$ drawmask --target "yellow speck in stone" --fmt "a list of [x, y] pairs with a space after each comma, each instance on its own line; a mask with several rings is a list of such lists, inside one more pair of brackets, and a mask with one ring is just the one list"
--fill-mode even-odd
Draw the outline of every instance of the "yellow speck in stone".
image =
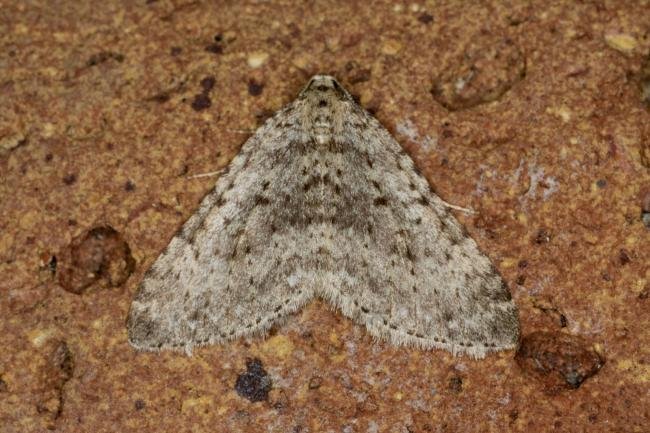
[[292, 59], [292, 63], [296, 68], [301, 69], [306, 69], [310, 63], [310, 59], [307, 55], [303, 54], [300, 55]]
[[67, 42], [70, 40], [69, 33], [65, 32], [54, 32], [52, 35], [55, 41], [60, 43]]
[[398, 391], [393, 395], [393, 399], [397, 401], [401, 401], [403, 398], [403, 393]]
[[528, 220], [528, 218], [526, 214], [522, 213], [518, 213], [516, 217], [519, 222], [523, 224], [527, 224]]
[[594, 245], [598, 244], [599, 240], [599, 237], [596, 235], [590, 232], [588, 232], [583, 234], [583, 239], [588, 243]]
[[604, 349], [603, 345], [599, 343], [595, 343], [593, 346], [593, 350], [600, 356], [603, 357], [604, 353]]
[[19, 132], [15, 134], [3, 137], [0, 141], [0, 150], [10, 150], [15, 148], [19, 146], [25, 139], [25, 135]]
[[625, 242], [626, 246], [630, 247], [635, 246], [638, 242], [639, 238], [633, 235], [626, 237]]
[[[567, 147], [566, 146], [562, 146], [560, 149], [559, 155], [561, 159], [566, 159], [569, 153], [569, 151]], [[577, 144], [572, 142], [571, 144]]]
[[28, 338], [32, 344], [36, 347], [41, 347], [50, 337], [53, 333], [51, 329], [36, 329], [31, 331], [27, 334]]
[[39, 212], [35, 211], [30, 211], [23, 214], [19, 221], [19, 227], [22, 229], [27, 230], [35, 226], [37, 222], [39, 216]]
[[367, 90], [362, 91], [360, 96], [360, 100], [363, 105], [369, 104], [374, 96], [373, 92], [369, 89], [365, 89]]
[[265, 52], [255, 52], [248, 55], [247, 62], [249, 66], [249, 67], [254, 68], [252, 69], [258, 68], [264, 64], [268, 60], [269, 56], [269, 54]]
[[280, 358], [284, 358], [293, 352], [294, 348], [292, 341], [288, 337], [284, 335], [276, 335], [266, 340], [260, 348], [260, 350], [266, 353], [266, 354], [275, 356]]
[[200, 397], [197, 397], [185, 399], [182, 403], [181, 408], [181, 412], [185, 414], [191, 411], [200, 410], [202, 406], [207, 408], [212, 406], [213, 399], [209, 396], [204, 396]]
[[517, 260], [513, 258], [505, 258], [501, 261], [500, 265], [505, 268], [510, 268], [514, 266], [517, 262]]
[[29, 32], [29, 29], [25, 24], [19, 23], [17, 24], [16, 24], [14, 28], [16, 34], [25, 34]]
[[564, 122], [569, 122], [571, 119], [571, 111], [565, 106], [561, 106], [559, 107], [550, 107], [546, 109], [547, 113], [554, 115], [561, 118]]
[[399, 41], [390, 39], [391, 40], [386, 40], [382, 45], [382, 53], [388, 55], [394, 55], [398, 53], [402, 48], [402, 44]]
[[62, 75], [62, 71], [60, 69], [53, 67], [45, 67], [47, 68], [43, 68], [43, 73], [50, 77], [56, 78]]
[[47, 122], [43, 124], [42, 131], [42, 135], [44, 138], [48, 138], [55, 134], [55, 125], [51, 123]]
[[12, 237], [9, 233], [5, 233], [1, 235], [0, 236], [0, 252], [7, 252], [13, 243], [13, 235]]
[[618, 33], [616, 34], [609, 34], [605, 35], [605, 40], [608, 45], [613, 48], [619, 51], [624, 52], [629, 52], [635, 49], [637, 45], [637, 42], [635, 38], [627, 34]]
[[328, 37], [325, 40], [325, 44], [328, 50], [329, 50], [333, 52], [338, 51], [340, 47], [340, 42], [341, 42], [340, 38], [336, 35]]
[[222, 415], [228, 411], [229, 410], [228, 406], [219, 406], [216, 411], [217, 415]]
[[577, 32], [575, 28], [570, 28], [566, 30], [564, 34], [565, 34], [566, 39], [572, 39], [577, 33]]
[[617, 369], [623, 371], [627, 372], [633, 370], [634, 381], [638, 383], [646, 383], [650, 382], [650, 365], [637, 363], [635, 361], [628, 359], [624, 359], [619, 361], [616, 365]]
[[628, 370], [634, 367], [634, 363], [631, 360], [627, 359], [621, 359], [623, 360], [619, 360], [617, 364], [617, 368], [620, 370]]

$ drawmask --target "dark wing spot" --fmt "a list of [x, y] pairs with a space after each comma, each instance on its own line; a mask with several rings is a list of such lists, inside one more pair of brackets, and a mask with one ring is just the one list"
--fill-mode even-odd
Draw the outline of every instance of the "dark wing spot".
[[464, 239], [459, 233], [454, 230], [453, 230], [449, 232], [450, 237], [450, 241], [452, 245], [458, 245]]
[[373, 203], [376, 206], [386, 206], [388, 202], [386, 198], [382, 196], [375, 199]]
[[266, 198], [266, 197], [259, 195], [255, 197], [255, 205], [263, 205], [261, 206], [269, 205], [270, 203], [269, 199]]
[[411, 262], [415, 261], [416, 257], [415, 256], [409, 247], [407, 246], [405, 254], [408, 260], [413, 261]]

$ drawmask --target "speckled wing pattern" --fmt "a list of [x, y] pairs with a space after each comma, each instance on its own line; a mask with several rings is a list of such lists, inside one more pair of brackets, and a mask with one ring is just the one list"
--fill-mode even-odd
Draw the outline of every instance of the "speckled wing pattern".
[[313, 77], [297, 98], [266, 122], [246, 143], [197, 210], [147, 272], [132, 303], [127, 323], [130, 344], [140, 349], [174, 349], [190, 351], [194, 346], [222, 342], [239, 337], [263, 333], [281, 318], [296, 311], [316, 295], [324, 299], [380, 339], [421, 348], [439, 348], [480, 358], [490, 351], [515, 348], [519, 333], [517, 310], [500, 275], [415, 168], [412, 160], [376, 119], [363, 110], [333, 77], [321, 75]]

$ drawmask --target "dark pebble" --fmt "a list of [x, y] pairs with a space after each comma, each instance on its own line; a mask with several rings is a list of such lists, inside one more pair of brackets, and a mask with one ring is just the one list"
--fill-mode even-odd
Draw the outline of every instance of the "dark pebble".
[[548, 394], [555, 394], [565, 389], [576, 389], [588, 378], [596, 374], [604, 366], [604, 361], [597, 353], [592, 350], [587, 342], [580, 337], [560, 332], [546, 332], [538, 331], [525, 336], [522, 340], [515, 359], [519, 366], [528, 374], [540, 380]]
[[194, 99], [191, 105], [194, 110], [197, 111], [201, 111], [210, 107], [211, 105], [211, 101], [210, 97], [206, 94], [201, 93], [203, 94], [199, 94], [195, 95]]
[[235, 391], [241, 396], [252, 402], [264, 401], [268, 399], [268, 395], [272, 385], [271, 380], [267, 373], [264, 369], [260, 360], [256, 358], [247, 360], [247, 371], [239, 375], [235, 384]]

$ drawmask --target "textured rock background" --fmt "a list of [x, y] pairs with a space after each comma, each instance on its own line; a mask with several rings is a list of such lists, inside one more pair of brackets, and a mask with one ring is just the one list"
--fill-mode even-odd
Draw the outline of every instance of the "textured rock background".
[[[395, 2], [290, 2], [112, 1], [91, 2], [37, 1], [3, 2], [0, 8], [0, 350], [0, 432], [81, 431], [276, 431], [281, 432], [648, 431], [650, 400], [650, 113], [650, 3], [646, 1], [489, 1], [475, 7], [459, 1]], [[457, 215], [506, 278], [518, 307], [525, 343], [519, 355], [507, 351], [476, 362], [440, 351], [407, 350], [375, 342], [361, 329], [317, 301], [264, 339], [256, 338], [196, 350], [193, 357], [172, 353], [136, 353], [127, 343], [124, 322], [132, 296], [143, 273], [216, 179], [187, 177], [220, 169], [235, 155], [250, 130], [292, 98], [313, 73], [334, 73], [395, 136], [446, 201], [478, 210], [477, 216]]]

